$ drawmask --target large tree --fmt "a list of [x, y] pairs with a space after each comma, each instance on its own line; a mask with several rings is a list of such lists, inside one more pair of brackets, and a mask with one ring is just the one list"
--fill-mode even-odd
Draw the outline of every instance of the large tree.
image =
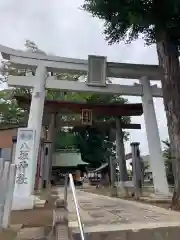
[[155, 1], [141, 0], [113, 0], [109, 1], [99, 0], [84, 0], [83, 9], [89, 12], [94, 16], [104, 20], [104, 33], [109, 44], [119, 43], [121, 41], [130, 43], [132, 41], [140, 37], [144, 39], [146, 44], [156, 44], [159, 64], [163, 71], [162, 79], [162, 87], [166, 114], [170, 139], [174, 155], [174, 162], [176, 171], [175, 174], [175, 190], [174, 194], [178, 196], [180, 195], [180, 103], [180, 80], [179, 58], [178, 60], [179, 53], [178, 51], [180, 39], [180, 0], [159, 0]]

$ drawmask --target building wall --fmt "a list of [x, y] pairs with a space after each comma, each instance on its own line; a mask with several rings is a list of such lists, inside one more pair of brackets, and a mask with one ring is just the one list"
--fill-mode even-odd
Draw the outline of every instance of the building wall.
[[1, 149], [6, 148], [11, 148], [12, 146], [12, 136], [16, 136], [17, 134], [17, 129], [8, 129], [6, 130], [0, 130], [0, 147]]
[[6, 161], [10, 161], [11, 160], [12, 144], [12, 137], [17, 135], [17, 129], [7, 129], [5, 130], [0, 130], [0, 158], [2, 158]]
[[[18, 128], [13, 128], [11, 129], [0, 129], [0, 158], [2, 158], [6, 161], [11, 160], [12, 150], [12, 138], [13, 136], [17, 136]], [[44, 132], [42, 129], [41, 136], [43, 138], [45, 137]]]

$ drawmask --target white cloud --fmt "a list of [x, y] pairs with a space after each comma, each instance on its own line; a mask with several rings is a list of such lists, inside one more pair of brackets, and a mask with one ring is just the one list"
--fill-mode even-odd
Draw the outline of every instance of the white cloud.
[[[103, 23], [97, 19], [93, 18], [87, 13], [79, 9], [84, 0], [50, 0], [33, 0], [29, 1], [19, 0], [5, 0], [7, 1], [0, 0], [0, 24], [1, 34], [0, 43], [14, 48], [23, 48], [25, 39], [29, 39], [33, 41], [43, 50], [50, 53], [62, 56], [82, 58], [87, 58], [87, 54], [97, 54], [107, 56], [109, 61], [126, 62], [134, 63], [155, 64], [157, 63], [157, 58], [155, 46], [145, 47], [143, 40], [139, 40], [129, 45], [122, 44], [110, 46], [104, 41], [104, 36], [102, 35], [103, 27]], [[143, 117], [133, 117], [131, 121], [143, 124], [142, 125], [142, 130], [137, 130], [131, 131], [131, 141], [140, 141], [141, 145], [141, 149], [143, 153], [147, 153], [148, 151], [146, 136]], [[155, 105], [161, 139], [167, 138], [167, 132], [166, 121], [162, 99], [155, 99]], [[140, 98], [129, 97], [129, 101], [134, 102], [140, 102]], [[132, 81], [124, 79], [123, 84], [132, 84]], [[129, 141], [126, 145], [126, 150], [130, 152]]]

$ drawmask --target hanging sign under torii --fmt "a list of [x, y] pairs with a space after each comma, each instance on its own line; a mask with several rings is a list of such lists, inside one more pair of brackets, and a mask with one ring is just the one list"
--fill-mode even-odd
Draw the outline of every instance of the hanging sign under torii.
[[90, 109], [82, 109], [82, 125], [92, 125], [92, 110]]

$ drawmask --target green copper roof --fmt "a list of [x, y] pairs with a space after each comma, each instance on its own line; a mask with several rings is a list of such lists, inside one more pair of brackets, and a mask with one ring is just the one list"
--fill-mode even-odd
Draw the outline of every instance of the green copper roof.
[[55, 152], [53, 155], [53, 166], [70, 167], [74, 167], [78, 165], [85, 165], [88, 163], [83, 162], [81, 158], [81, 154], [77, 152], [73, 151], [68, 152], [66, 151], [62, 152], [64, 151], [58, 151], [60, 152]]

